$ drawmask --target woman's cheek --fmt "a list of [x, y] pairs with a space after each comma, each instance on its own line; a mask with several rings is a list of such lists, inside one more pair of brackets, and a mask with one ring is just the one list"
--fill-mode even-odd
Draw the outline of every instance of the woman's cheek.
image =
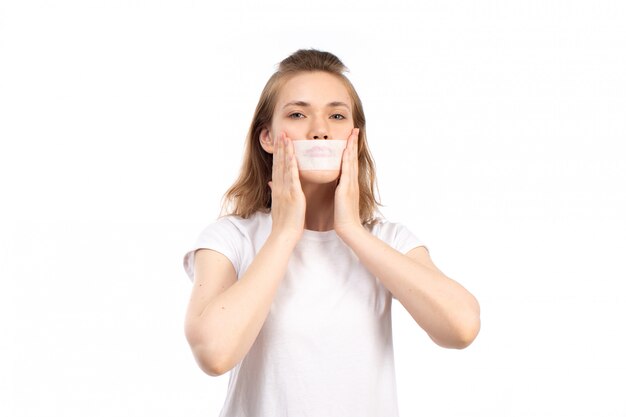
[[306, 133], [304, 133], [299, 129], [293, 126], [288, 123], [282, 123], [274, 126], [274, 133], [278, 138], [282, 132], [285, 132], [288, 138], [297, 140], [306, 138]]
[[333, 138], [337, 140], [347, 140], [350, 136], [352, 132], [353, 128], [354, 127], [346, 127], [348, 128], [343, 128], [335, 135], [333, 135]]

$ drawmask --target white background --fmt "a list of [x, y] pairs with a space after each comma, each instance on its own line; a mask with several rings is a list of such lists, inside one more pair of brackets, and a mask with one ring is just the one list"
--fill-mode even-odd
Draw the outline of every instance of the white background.
[[626, 416], [626, 297], [624, 293], [626, 237], [626, 3], [619, 1], [477, 1], [293, 2], [107, 1], [5, 1], [0, 3], [0, 416], [217, 416], [225, 397], [228, 375], [212, 379], [197, 368], [183, 335], [183, 318], [191, 286], [182, 268], [182, 257], [201, 230], [218, 216], [221, 196], [238, 174], [246, 131], [262, 87], [278, 62], [299, 48], [315, 47], [333, 52], [343, 60], [366, 108], [369, 142], [377, 164], [384, 215], [405, 224], [426, 243], [437, 266], [476, 295], [482, 307], [482, 330], [475, 343], [465, 350], [445, 350], [433, 344], [398, 303], [394, 307], [394, 337], [401, 416]]

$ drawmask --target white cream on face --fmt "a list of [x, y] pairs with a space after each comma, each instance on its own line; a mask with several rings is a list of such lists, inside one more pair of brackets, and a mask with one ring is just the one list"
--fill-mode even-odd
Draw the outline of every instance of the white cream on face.
[[340, 170], [343, 151], [347, 145], [347, 140], [294, 140], [293, 143], [295, 154], [299, 170], [303, 171], [312, 170]]

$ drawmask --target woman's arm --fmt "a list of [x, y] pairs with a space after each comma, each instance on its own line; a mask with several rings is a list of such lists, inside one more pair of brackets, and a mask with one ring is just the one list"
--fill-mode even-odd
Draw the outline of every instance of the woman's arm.
[[267, 317], [277, 289], [285, 274], [289, 259], [303, 232], [306, 207], [306, 201], [301, 186], [293, 146], [284, 133], [271, 145], [266, 145], [273, 153], [273, 163], [272, 180], [269, 185], [272, 191], [272, 232], [242, 277], [238, 281], [233, 266], [223, 254], [209, 250], [200, 250], [196, 253], [194, 285], [185, 323], [186, 335], [199, 366], [207, 373], [214, 376], [223, 374], [240, 362], [250, 349]]
[[479, 305], [475, 297], [459, 284], [446, 276], [434, 265], [427, 251], [422, 247], [415, 248], [406, 255], [400, 253], [373, 235], [362, 226], [359, 213], [358, 155], [357, 128], [348, 141], [342, 157], [342, 167], [340, 180], [335, 192], [334, 225], [337, 234], [353, 251], [370, 272], [398, 299], [416, 321], [438, 345], [450, 348], [465, 348], [476, 338], [480, 328], [480, 314]]
[[240, 362], [250, 349], [262, 327], [268, 314], [277, 289], [285, 273], [289, 257], [297, 241], [292, 235], [271, 234], [243, 276], [237, 281], [233, 266], [225, 256], [215, 251], [205, 249], [196, 251], [195, 264], [195, 278], [185, 323], [185, 333], [200, 368], [209, 375], [215, 376], [223, 374]]
[[416, 321], [439, 346], [461, 349], [467, 347], [476, 337], [480, 328], [480, 307], [474, 296], [458, 283], [444, 275], [433, 263], [425, 247], [414, 248], [406, 256], [395, 250], [362, 227], [355, 227], [348, 232], [344, 231], [341, 237], [366, 267], [401, 303]]

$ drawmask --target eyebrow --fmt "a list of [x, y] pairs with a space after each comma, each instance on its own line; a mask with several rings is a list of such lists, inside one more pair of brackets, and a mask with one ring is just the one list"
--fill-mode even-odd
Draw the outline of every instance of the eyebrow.
[[[283, 106], [283, 109], [289, 106], [311, 107], [310, 103], [302, 101], [292, 101], [287, 103]], [[327, 104], [327, 107], [345, 107], [349, 110], [350, 110], [350, 106], [344, 102], [339, 101], [335, 101]]]

